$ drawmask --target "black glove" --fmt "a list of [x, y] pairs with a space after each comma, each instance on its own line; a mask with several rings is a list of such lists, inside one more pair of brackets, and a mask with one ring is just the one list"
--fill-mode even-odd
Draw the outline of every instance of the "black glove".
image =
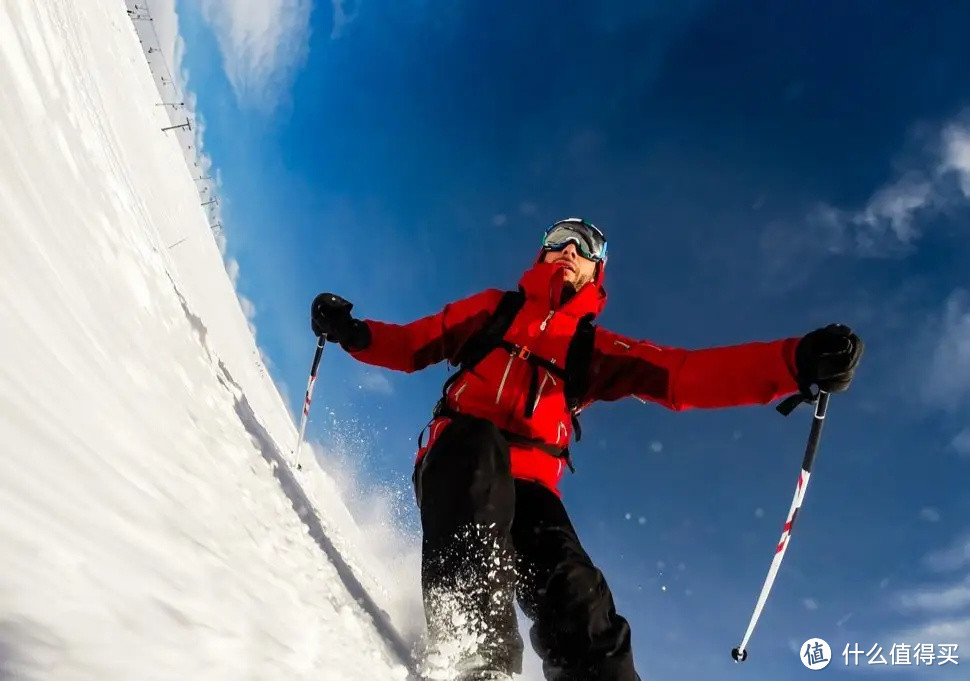
[[311, 328], [315, 336], [325, 335], [328, 341], [338, 343], [349, 352], [366, 349], [370, 344], [371, 339], [370, 331], [365, 322], [353, 318], [351, 314], [353, 304], [332, 293], [321, 293], [313, 301], [311, 308]]
[[849, 327], [839, 324], [832, 324], [806, 334], [796, 346], [795, 357], [798, 385], [805, 391], [813, 384], [823, 391], [833, 393], [846, 391], [851, 382], [857, 365], [863, 353], [864, 345], [860, 339]]

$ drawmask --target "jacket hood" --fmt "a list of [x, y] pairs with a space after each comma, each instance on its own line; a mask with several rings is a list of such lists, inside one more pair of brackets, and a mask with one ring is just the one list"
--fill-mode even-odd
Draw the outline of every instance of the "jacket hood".
[[560, 303], [563, 289], [566, 285], [563, 268], [556, 264], [541, 262], [541, 254], [532, 267], [523, 274], [518, 285], [527, 298], [537, 302], [550, 310], [561, 310], [577, 317], [581, 317], [591, 314], [595, 317], [599, 315], [605, 306], [607, 298], [603, 282], [605, 276], [603, 264], [598, 264], [593, 281], [588, 282], [564, 304]]

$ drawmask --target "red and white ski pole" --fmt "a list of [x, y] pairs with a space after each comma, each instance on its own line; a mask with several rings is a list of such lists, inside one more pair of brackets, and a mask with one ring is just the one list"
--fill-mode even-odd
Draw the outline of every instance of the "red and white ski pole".
[[744, 662], [747, 658], [746, 648], [773, 584], [788, 545], [795, 519], [804, 499], [828, 404], [829, 393], [820, 390], [818, 396], [815, 400], [815, 411], [810, 433], [795, 492], [785, 524], [764, 584], [746, 631], [740, 645], [732, 650], [732, 656], [735, 662]]
[[319, 335], [317, 344], [313, 360], [306, 390], [297, 444], [295, 450], [294, 464], [297, 469], [301, 471], [301, 465], [299, 462], [300, 453], [310, 406], [312, 394], [320, 361], [326, 340], [326, 335]]

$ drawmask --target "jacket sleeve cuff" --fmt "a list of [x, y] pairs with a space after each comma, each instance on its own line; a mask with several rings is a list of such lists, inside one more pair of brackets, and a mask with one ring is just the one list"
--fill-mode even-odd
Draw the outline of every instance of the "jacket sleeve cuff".
[[801, 337], [793, 337], [784, 340], [782, 351], [784, 362], [796, 384], [798, 384], [799, 380], [796, 356], [797, 347], [801, 340]]
[[351, 354], [365, 350], [370, 346], [372, 338], [370, 329], [365, 321], [359, 320], [354, 320], [345, 340], [341, 344], [344, 350]]

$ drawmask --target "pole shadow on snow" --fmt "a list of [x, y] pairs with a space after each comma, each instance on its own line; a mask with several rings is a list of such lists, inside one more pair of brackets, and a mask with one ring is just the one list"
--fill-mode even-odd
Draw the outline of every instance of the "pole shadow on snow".
[[309, 533], [334, 566], [346, 589], [371, 618], [377, 630], [411, 674], [415, 676], [409, 647], [394, 627], [389, 616], [373, 599], [345, 561], [338, 550], [327, 536], [321, 521], [312, 504], [295, 478], [279, 450], [255, 415], [247, 400], [244, 396], [236, 401], [235, 409], [245, 428], [257, 443], [263, 457], [270, 465], [281, 487], [301, 521], [308, 527]]
[[[372, 620], [376, 629], [408, 671], [410, 679], [418, 679], [409, 647], [394, 627], [388, 614], [377, 604], [357, 578], [336, 547], [327, 536], [322, 523], [311, 502], [298, 482], [294, 477], [284, 457], [256, 416], [241, 387], [233, 378], [221, 358], [218, 363], [221, 374], [216, 377], [230, 390], [243, 396], [235, 400], [235, 411], [244, 427], [256, 443], [262, 456], [269, 464], [283, 491], [300, 519], [307, 527], [310, 535], [331, 562], [346, 589]], [[194, 314], [170, 277], [174, 289], [184, 313], [206, 352], [211, 352], [207, 343], [207, 329], [201, 318]], [[6, 681], [1, 675], [0, 681]]]
[[65, 654], [67, 646], [64, 640], [41, 624], [23, 617], [0, 620], [0, 681], [14, 681], [31, 678], [51, 678]]

